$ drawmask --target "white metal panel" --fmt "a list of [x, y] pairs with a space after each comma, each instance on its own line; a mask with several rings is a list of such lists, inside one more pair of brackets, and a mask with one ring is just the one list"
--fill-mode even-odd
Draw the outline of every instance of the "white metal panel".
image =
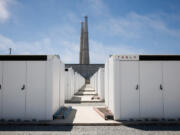
[[170, 61], [168, 62], [163, 62], [163, 74], [164, 92], [164, 108], [165, 118], [180, 118], [180, 62], [178, 61]]
[[63, 106], [64, 105], [65, 95], [65, 70], [64, 72], [65, 68], [65, 67], [63, 63], [60, 63], [60, 84], [59, 82], [60, 86], [60, 101], [59, 106]]
[[[52, 72], [52, 85], [53, 83], [52, 90], [53, 94], [52, 95], [53, 102], [52, 103], [53, 109], [53, 113], [57, 112], [58, 108], [59, 110], [60, 95], [60, 61], [55, 57], [54, 56], [52, 67], [53, 65]], [[51, 91], [50, 88], [49, 90]]]
[[110, 80], [110, 84], [109, 91], [111, 91], [111, 93], [109, 97], [110, 103], [110, 109], [114, 115], [114, 119], [117, 120], [121, 119], [120, 118], [120, 97], [121, 93], [120, 88], [120, 62], [118, 59], [114, 58], [110, 60], [113, 60], [109, 62], [112, 62], [112, 64], [109, 70], [111, 71], [110, 74], [109, 78]]
[[53, 118], [53, 112], [54, 114], [53, 110], [54, 112], [53, 103], [53, 58], [49, 56], [48, 55], [48, 60], [46, 64], [46, 120], [52, 120]]
[[42, 61], [28, 61], [27, 64], [27, 82], [26, 99], [26, 119], [32, 120], [33, 119], [41, 120], [45, 120], [45, 93], [46, 89], [45, 85], [46, 73], [46, 62]]
[[99, 93], [98, 84], [98, 72], [96, 72], [96, 92]]
[[137, 61], [122, 61], [121, 63], [120, 61], [121, 70], [120, 74], [121, 78], [121, 110], [120, 117], [121, 115], [121, 120], [126, 120], [131, 118], [136, 119], [138, 119], [140, 114], [139, 113], [139, 79], [139, 62]]
[[2, 82], [3, 78], [2, 72], [3, 72], [2, 66], [3, 62], [0, 62], [0, 120], [2, 117], [2, 111], [3, 113], [2, 109], [4, 108], [2, 108], [3, 98], [2, 100], [3, 96], [3, 80]]
[[99, 68], [98, 73], [98, 91], [99, 89], [98, 94], [101, 99], [104, 99], [104, 68]]
[[3, 94], [3, 118], [8, 119], [24, 119], [25, 113], [25, 93], [26, 89], [22, 90], [23, 85], [26, 85], [26, 62], [20, 61], [5, 61], [3, 65], [3, 83], [4, 87]]
[[70, 72], [70, 70], [68, 68], [67, 76], [67, 80], [66, 78], [67, 82], [67, 99], [70, 100], [71, 98], [71, 80], [70, 75], [71, 77]]
[[140, 110], [141, 118], [163, 118], [163, 93], [161, 89], [160, 90], [160, 85], [162, 85], [162, 62], [158, 61], [141, 61], [140, 64]]
[[108, 108], [109, 104], [109, 67], [108, 60], [105, 65], [105, 104]]
[[109, 102], [109, 108], [112, 112], [113, 114], [114, 112], [113, 105], [114, 103], [113, 102], [114, 96], [113, 98], [114, 92], [114, 72], [115, 72], [113, 67], [114, 65], [114, 60], [111, 58], [110, 57], [109, 64], [109, 98], [108, 96]]
[[69, 93], [68, 88], [68, 72], [66, 70], [65, 73], [63, 74], [65, 74], [64, 78], [65, 82], [65, 89], [64, 87], [65, 93], [65, 100], [68, 100], [68, 91]]

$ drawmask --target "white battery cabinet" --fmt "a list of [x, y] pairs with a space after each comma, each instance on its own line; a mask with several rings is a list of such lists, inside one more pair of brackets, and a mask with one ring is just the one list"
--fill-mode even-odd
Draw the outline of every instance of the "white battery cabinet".
[[120, 103], [120, 83], [119, 66], [119, 62], [118, 58], [114, 57], [110, 57], [109, 60], [109, 91], [108, 89], [109, 93], [109, 106], [108, 106], [110, 110], [111, 110], [114, 115], [114, 119], [117, 120], [120, 118], [120, 106], [121, 108]]
[[85, 78], [81, 76], [78, 72], [75, 72], [74, 76], [75, 74], [74, 79], [75, 77], [74, 81], [75, 83], [74, 82], [75, 88], [75, 93], [79, 91], [85, 84]]
[[109, 106], [109, 60], [107, 60], [105, 64], [105, 70], [104, 68], [105, 72], [105, 105], [108, 106]]
[[66, 89], [65, 93], [66, 97], [65, 95], [66, 99], [64, 100], [70, 100], [73, 96], [75, 92], [75, 73], [73, 69], [72, 68], [68, 68], [67, 70], [66, 68], [66, 85], [65, 83], [66, 87], [65, 85]]
[[32, 119], [41, 120], [53, 120], [53, 114], [58, 110], [60, 106], [59, 101], [60, 103], [60, 76], [64, 75], [59, 73], [61, 69], [60, 65], [61, 64], [59, 57], [55, 55], [6, 55], [2, 56], [1, 54], [0, 59], [1, 63], [0, 67], [2, 67], [0, 77], [2, 80], [0, 95], [1, 97], [1, 104], [0, 108], [1, 112], [1, 119], [10, 120], [18, 120], [16, 119], [25, 120], [34, 120]]
[[27, 63], [23, 61], [5, 61], [7, 62], [3, 62], [3, 90], [2, 88], [3, 94], [3, 105], [2, 109], [3, 113], [3, 119], [25, 119], [25, 110], [26, 106], [25, 101], [26, 103], [25, 97], [26, 93], [25, 89], [26, 83], [26, 77], [27, 79], [26, 73]]
[[[113, 112], [115, 120], [145, 119], [180, 119], [180, 103], [179, 105], [180, 99], [180, 66], [180, 55], [112, 55], [109, 59], [105, 67], [106, 73], [108, 69], [109, 74], [105, 76], [106, 84], [108, 81], [109, 86], [107, 91], [109, 91], [108, 98], [108, 108]], [[105, 95], [105, 100], [107, 98]]]
[[70, 67], [68, 71], [69, 73], [69, 79], [68, 77], [69, 81], [69, 99], [71, 99], [73, 97], [74, 93], [74, 70], [71, 68]]
[[70, 98], [70, 88], [69, 85], [70, 87], [69, 83], [69, 79], [68, 78], [69, 74], [68, 69], [66, 69], [65, 74], [65, 100], [69, 100]]
[[104, 81], [104, 68], [99, 68], [98, 73], [98, 94], [101, 99], [104, 100], [104, 84], [105, 86]]
[[60, 101], [59, 99], [60, 103], [59, 101], [59, 106], [63, 106], [65, 101], [65, 78], [66, 80], [65, 73], [65, 67], [64, 63], [61, 62], [60, 65], [60, 76], [59, 74], [60, 78], [60, 84], [59, 82], [60, 86], [60, 94], [59, 92], [60, 96]]
[[120, 104], [121, 108], [119, 109], [121, 110], [120, 113], [121, 119], [125, 119], [125, 120], [129, 118], [139, 119], [140, 116], [139, 111], [139, 62], [137, 61], [122, 61], [120, 64], [120, 69], [119, 67], [120, 73], [119, 71], [120, 79], [120, 101], [121, 99]]
[[85, 78], [80, 75], [79, 73], [75, 72], [74, 71], [72, 67], [71, 67], [67, 69], [66, 68], [65, 77], [66, 77], [65, 80], [65, 99], [68, 103], [68, 100], [72, 100], [71, 99], [77, 91], [85, 85]]
[[98, 72], [96, 72], [95, 77], [96, 81], [95, 82], [95, 87], [97, 94], [99, 92], [98, 85]]
[[46, 87], [47, 87], [46, 90], [46, 118], [48, 119], [52, 119], [52, 115], [59, 109], [60, 91], [60, 75], [59, 77], [60, 73], [60, 62], [58, 58], [56, 57], [49, 57], [47, 63], [47, 67], [46, 84], [47, 82]]
[[162, 87], [164, 94], [163, 92], [164, 106], [164, 117], [168, 119], [169, 118], [180, 118], [180, 69], [180, 61], [165, 61], [167, 62], [163, 62], [163, 89]]
[[2, 64], [4, 63], [0, 62], [0, 119], [2, 119], [2, 112], [3, 114], [2, 109], [2, 104], [3, 106], [2, 102], [3, 104], [2, 100], [3, 101], [2, 97], [3, 99], [3, 96], [2, 93], [3, 95], [2, 90], [2, 84], [3, 76], [2, 77], [3, 68], [2, 70], [3, 66]]
[[161, 61], [140, 61], [140, 112], [141, 118], [163, 118], [163, 92], [160, 87], [162, 87], [163, 83], [162, 85], [163, 80], [162, 63]]
[[105, 91], [104, 87], [106, 86], [104, 86], [105, 84], [104, 80], [105, 81], [104, 75], [105, 77], [104, 73], [105, 75], [104, 70], [104, 68], [99, 68], [97, 72], [96, 71], [90, 79], [90, 82], [92, 89], [93, 87], [100, 98], [102, 100], [104, 100]]
[[26, 119], [32, 120], [30, 119], [36, 118], [37, 120], [37, 118], [42, 120], [46, 118], [46, 113], [45, 107], [46, 95], [45, 91], [46, 87], [46, 62], [42, 61], [38, 61], [32, 62], [34, 61], [28, 61], [27, 64], [27, 82], [26, 99]]

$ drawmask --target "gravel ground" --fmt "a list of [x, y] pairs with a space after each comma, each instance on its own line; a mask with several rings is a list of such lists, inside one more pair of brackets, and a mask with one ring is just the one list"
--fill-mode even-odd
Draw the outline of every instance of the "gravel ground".
[[0, 126], [0, 135], [62, 135], [66, 134], [81, 135], [126, 135], [170, 135], [174, 134], [179, 135], [180, 133], [180, 125], [154, 125], [128, 126], [130, 127], [126, 126], [73, 126], [75, 127], [69, 126], [15, 126], [11, 125], [13, 126]]

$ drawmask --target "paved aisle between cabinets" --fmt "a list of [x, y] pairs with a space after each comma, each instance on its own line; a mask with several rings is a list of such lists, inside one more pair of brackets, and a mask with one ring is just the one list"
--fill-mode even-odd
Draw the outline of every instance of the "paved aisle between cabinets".
[[93, 106], [72, 106], [72, 110], [66, 119], [61, 119], [52, 121], [55, 123], [67, 124], [80, 125], [88, 125], [105, 124], [116, 124], [120, 123], [112, 120], [104, 120], [98, 113], [94, 111]]
[[[70, 102], [65, 104], [67, 106], [72, 106], [72, 110], [66, 119], [56, 120], [53, 121], [56, 123], [72, 123], [76, 125], [80, 125], [91, 124], [91, 125], [96, 124], [115, 124], [120, 123], [112, 120], [105, 120], [92, 108], [96, 106], [97, 107], [99, 106], [104, 107], [105, 105], [103, 101], [99, 99], [93, 99], [95, 100], [90, 99], [94, 96], [97, 96], [97, 94], [94, 89], [92, 89], [90, 85], [87, 84], [87, 85], [77, 92], [74, 96]], [[78, 98], [78, 103], [77, 101]]]

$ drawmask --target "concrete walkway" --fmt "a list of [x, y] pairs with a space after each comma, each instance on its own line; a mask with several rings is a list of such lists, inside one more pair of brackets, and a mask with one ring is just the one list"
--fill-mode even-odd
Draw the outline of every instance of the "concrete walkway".
[[[76, 125], [83, 124], [87, 125], [88, 124], [92, 125], [95, 124], [115, 124], [120, 123], [112, 120], [105, 120], [92, 108], [95, 107], [105, 107], [104, 101], [100, 99], [97, 99], [98, 96], [96, 92], [91, 86], [87, 84], [75, 94], [71, 100], [72, 101], [67, 101], [69, 102], [64, 105], [68, 106], [72, 106], [72, 110], [66, 119], [56, 120], [53, 122], [58, 123], [66, 123], [64, 124], [72, 123]], [[94, 99], [91, 98], [95, 97], [94, 98]]]
[[[103, 100], [99, 99], [97, 99], [98, 96], [96, 91], [88, 84], [86, 85], [76, 93], [75, 94], [70, 101], [67, 101], [67, 103], [91, 103], [96, 102], [96, 103], [100, 102], [104, 102]], [[94, 100], [93, 98], [94, 96]]]
[[67, 125], [71, 124], [76, 125], [99, 125], [97, 124], [102, 125], [100, 124], [107, 125], [105, 124], [109, 125], [109, 124], [111, 125], [120, 124], [119, 122], [111, 120], [104, 120], [95, 110], [94, 112], [93, 106], [74, 106], [73, 105], [72, 110], [66, 119], [58, 119], [53, 121], [52, 123], [63, 124]]

